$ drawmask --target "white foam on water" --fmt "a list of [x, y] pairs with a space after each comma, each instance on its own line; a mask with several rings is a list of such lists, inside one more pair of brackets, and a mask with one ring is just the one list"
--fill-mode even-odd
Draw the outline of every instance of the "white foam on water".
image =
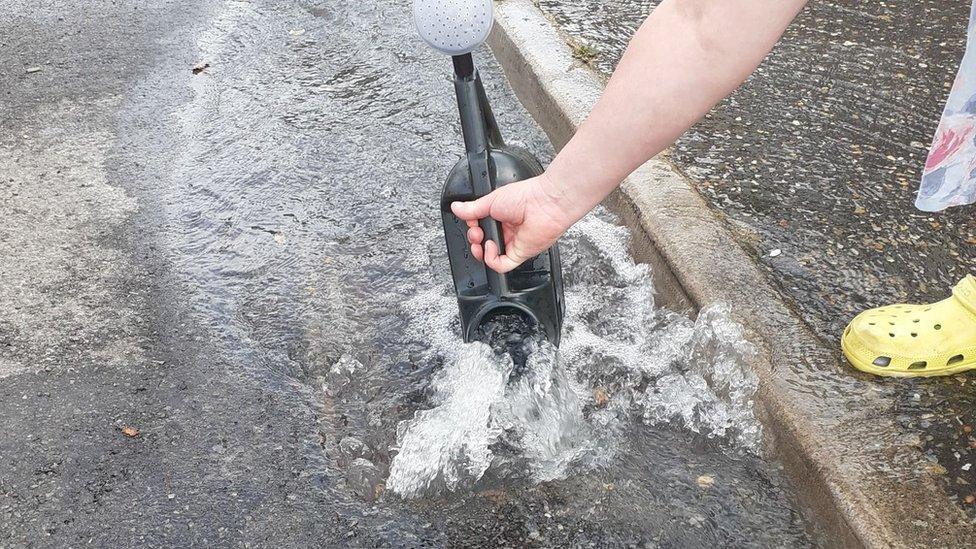
[[450, 366], [433, 381], [436, 407], [417, 412], [414, 418], [398, 426], [398, 452], [387, 482], [387, 487], [402, 495], [413, 496], [440, 489], [454, 490], [464, 482], [480, 479], [490, 464], [492, 455], [489, 447], [498, 437], [497, 427], [492, 422], [491, 406], [502, 399], [512, 366], [511, 358], [495, 356], [486, 344], [464, 345]]
[[723, 304], [704, 308], [696, 321], [655, 307], [649, 267], [635, 264], [629, 255], [627, 230], [606, 220], [607, 214], [600, 211], [583, 219], [561, 239], [567, 308], [561, 347], [558, 351], [544, 341], [536, 342], [523, 372], [514, 373], [511, 357], [495, 355], [485, 343], [460, 344], [455, 298], [448, 288], [433, 289], [415, 296], [406, 306], [416, 340], [429, 342], [428, 355], [442, 359], [445, 366], [431, 385], [432, 407], [401, 423], [387, 488], [404, 497], [419, 497], [474, 484], [492, 467], [499, 470], [514, 458], [496, 448], [515, 448], [533, 481], [539, 482], [564, 477], [575, 469], [582, 470], [612, 460], [618, 440], [627, 430], [649, 425], [676, 425], [709, 437], [720, 437], [736, 450], [757, 451], [762, 432], [752, 410], [757, 381], [747, 364], [755, 352]]

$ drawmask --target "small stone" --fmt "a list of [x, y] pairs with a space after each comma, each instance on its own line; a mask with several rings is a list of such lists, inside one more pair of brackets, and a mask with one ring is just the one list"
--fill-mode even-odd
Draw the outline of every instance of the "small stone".
[[26, 69], [26, 73], [28, 74], [32, 74], [40, 72], [42, 70], [41, 67], [35, 66]]
[[781, 249], [774, 249], [769, 252], [769, 257], [776, 257], [780, 255], [781, 255], [782, 251]]
[[127, 437], [131, 438], [135, 438], [139, 436], [140, 432], [137, 428], [130, 426], [126, 426], [121, 429], [122, 434]]

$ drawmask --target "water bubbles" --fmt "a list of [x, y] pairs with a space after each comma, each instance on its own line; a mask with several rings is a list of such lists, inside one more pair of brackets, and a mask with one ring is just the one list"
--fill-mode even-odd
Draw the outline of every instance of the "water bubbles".
[[376, 499], [380, 495], [382, 482], [382, 471], [369, 460], [362, 458], [356, 458], [346, 469], [346, 482], [351, 491], [363, 499], [368, 501]]
[[346, 389], [356, 385], [360, 377], [366, 370], [365, 366], [356, 359], [348, 355], [342, 355], [339, 360], [335, 362], [326, 374], [323, 388], [327, 393], [334, 394], [338, 394]]

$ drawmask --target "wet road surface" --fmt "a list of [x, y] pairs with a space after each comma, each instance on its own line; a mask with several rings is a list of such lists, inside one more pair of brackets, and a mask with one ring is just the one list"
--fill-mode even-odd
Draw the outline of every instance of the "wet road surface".
[[[669, 156], [717, 212], [724, 216], [743, 248], [757, 259], [784, 297], [828, 345], [837, 346], [845, 324], [862, 309], [898, 302], [931, 302], [948, 297], [951, 287], [967, 273], [976, 273], [976, 216], [973, 207], [956, 208], [940, 215], [915, 211], [914, 198], [925, 157], [965, 48], [968, 2], [896, 1], [880, 3], [810, 2], [756, 74], [676, 143]], [[892, 411], [907, 430], [918, 433], [934, 471], [943, 473], [951, 496], [973, 514], [976, 480], [976, 440], [971, 433], [976, 420], [976, 391], [970, 375], [942, 379], [912, 380], [874, 380], [895, 397]], [[601, 53], [593, 65], [609, 75], [632, 35], [658, 0], [540, 0], [539, 5], [577, 40], [595, 46]]]
[[[808, 546], [812, 544], [774, 464], [757, 456], [762, 434], [751, 410], [756, 381], [743, 364], [752, 351], [721, 306], [692, 320], [654, 308], [648, 272], [626, 256], [626, 233], [604, 214], [590, 216], [563, 241], [569, 316], [560, 354], [538, 343], [524, 372], [483, 345], [460, 345], [436, 210], [440, 182], [462, 149], [446, 60], [416, 41], [407, 12], [394, 2], [227, 2], [95, 2], [67, 12], [56, 2], [10, 2], [0, 37], [2, 83], [0, 321], [0, 546], [308, 545], [381, 547], [464, 546]], [[495, 63], [482, 51], [480, 59], [497, 115], [511, 139], [548, 158], [550, 147], [508, 90]]]

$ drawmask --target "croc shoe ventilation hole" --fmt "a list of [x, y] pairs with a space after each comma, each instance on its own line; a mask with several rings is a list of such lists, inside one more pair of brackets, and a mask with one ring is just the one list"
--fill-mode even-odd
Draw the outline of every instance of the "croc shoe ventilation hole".
[[925, 369], [927, 365], [927, 361], [920, 361], [913, 363], [907, 368], [910, 370], [920, 370]]
[[950, 358], [947, 362], [947, 366], [950, 366], [963, 362], [965, 359], [964, 355], [960, 354], [959, 354]]
[[886, 367], [891, 363], [891, 358], [886, 356], [881, 356], [876, 358], [873, 362], [874, 365], [880, 367]]

